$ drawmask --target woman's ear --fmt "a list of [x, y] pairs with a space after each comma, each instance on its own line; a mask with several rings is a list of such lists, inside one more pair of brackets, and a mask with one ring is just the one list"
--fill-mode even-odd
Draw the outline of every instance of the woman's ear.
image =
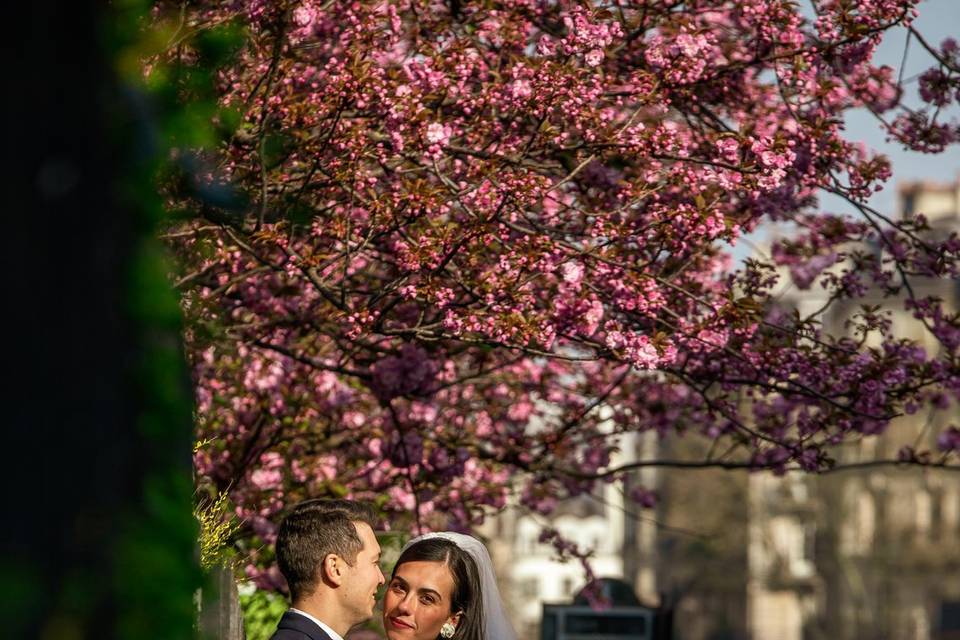
[[462, 615], [462, 611], [458, 611], [450, 616], [446, 621], [450, 623], [456, 628], [460, 627], [459, 626]]

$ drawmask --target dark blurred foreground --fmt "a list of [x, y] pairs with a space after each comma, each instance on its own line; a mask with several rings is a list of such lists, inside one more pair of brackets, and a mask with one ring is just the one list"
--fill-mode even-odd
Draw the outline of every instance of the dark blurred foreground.
[[121, 90], [111, 63], [128, 38], [137, 37], [136, 18], [146, 5], [135, 0], [113, 3], [109, 22], [104, 21], [105, 4], [89, 2], [11, 4], [6, 22], [12, 49], [3, 105], [7, 137], [6, 151], [3, 270], [5, 276], [6, 422], [7, 497], [0, 534], [0, 601], [3, 638], [178, 638], [192, 636], [192, 595], [199, 584], [191, 509], [189, 397], [178, 339], [178, 308], [166, 282], [162, 254], [151, 238], [158, 204], [149, 183], [156, 149], [148, 147], [131, 92]]

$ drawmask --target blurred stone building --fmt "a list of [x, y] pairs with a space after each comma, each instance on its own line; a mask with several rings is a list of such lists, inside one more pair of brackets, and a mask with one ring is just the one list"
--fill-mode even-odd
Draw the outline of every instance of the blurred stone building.
[[[509, 508], [494, 518], [489, 519], [480, 533], [486, 540], [495, 564], [503, 596], [520, 638], [538, 639], [543, 603], [568, 604], [584, 585], [584, 570], [577, 561], [562, 563], [556, 561], [553, 546], [538, 541], [544, 524], [554, 528], [566, 539], [584, 549], [595, 549], [591, 565], [597, 577], [619, 578], [633, 585], [642, 603], [652, 605], [657, 603], [654, 568], [655, 527], [652, 519], [645, 518], [639, 509], [624, 501], [624, 483], [606, 484], [593, 495], [586, 495], [565, 502], [548, 518], [528, 514]], [[611, 462], [619, 464], [643, 457], [653, 457], [656, 442], [653, 433], [624, 441], [623, 452]], [[652, 468], [635, 473], [632, 479], [646, 487], [654, 486], [656, 473]]]
[[[637, 481], [658, 491], [663, 498], [655, 514], [623, 504], [623, 487], [609, 484], [603, 494], [564, 505], [549, 521], [567, 538], [598, 550], [593, 563], [598, 576], [619, 577], [633, 583], [643, 603], [674, 607], [675, 638], [685, 640], [960, 640], [960, 473], [943, 470], [870, 466], [817, 476], [790, 474], [784, 477], [713, 470], [666, 469], [648, 470]], [[584, 581], [580, 565], [554, 563], [552, 549], [537, 542], [543, 520], [511, 511], [490, 521], [485, 531], [520, 637], [537, 639], [542, 602], [568, 602]], [[895, 458], [900, 447], [935, 448], [934, 438], [949, 416], [918, 413], [894, 423], [884, 436], [868, 439], [837, 452], [840, 463]], [[947, 184], [915, 183], [900, 187], [901, 217], [923, 212], [937, 237], [960, 229], [960, 183]], [[895, 333], [920, 341], [929, 351], [940, 347], [903, 308], [869, 295], [856, 305], [832, 308], [823, 319], [825, 330], [839, 335], [859, 304], [882, 304], [891, 311]], [[624, 447], [625, 457], [702, 458], [709, 444], [690, 438], [660, 442], [646, 437]], [[937, 295], [955, 310], [960, 306], [960, 281], [912, 281], [917, 296]], [[823, 306], [822, 291], [792, 289], [785, 273], [782, 303], [807, 314]]]
[[[869, 466], [817, 476], [790, 476], [782, 478], [754, 474], [749, 480], [749, 578], [747, 602], [748, 636], [756, 640], [861, 640], [943, 640], [960, 637], [960, 474], [944, 470]], [[883, 434], [836, 452], [840, 465], [878, 459], [893, 460], [902, 446], [936, 450], [935, 436], [950, 418], [942, 413], [932, 416], [922, 411], [898, 420]], [[900, 187], [901, 217], [924, 213], [931, 225], [930, 236], [941, 237], [960, 230], [960, 181], [949, 184], [913, 183]], [[894, 334], [918, 340], [931, 354], [941, 346], [904, 308], [869, 294], [865, 299], [847, 307], [836, 306], [823, 318], [825, 330], [839, 336], [844, 330], [844, 322], [863, 304], [881, 305], [890, 311]], [[912, 283], [916, 297], [938, 296], [954, 311], [960, 306], [960, 281], [913, 279]], [[823, 306], [816, 287], [808, 291], [785, 289], [782, 300], [804, 315]]]

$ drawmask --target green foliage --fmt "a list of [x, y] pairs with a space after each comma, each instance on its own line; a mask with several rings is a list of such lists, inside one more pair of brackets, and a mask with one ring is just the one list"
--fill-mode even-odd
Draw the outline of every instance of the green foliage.
[[260, 590], [255, 590], [248, 592], [241, 589], [239, 600], [243, 615], [245, 631], [247, 640], [268, 640], [274, 632], [281, 617], [288, 607], [286, 599], [281, 595], [271, 592]]
[[[203, 579], [198, 565], [194, 560], [199, 526], [191, 514], [193, 487], [190, 473], [189, 444], [192, 439], [192, 400], [179, 337], [182, 328], [179, 304], [168, 278], [170, 270], [169, 257], [156, 236], [163, 219], [163, 204], [156, 190], [155, 177], [169, 154], [165, 144], [173, 138], [203, 139], [208, 126], [164, 95], [173, 83], [172, 75], [160, 75], [161, 82], [145, 85], [141, 69], [143, 54], [165, 39], [165, 33], [143, 28], [151, 4], [145, 0], [128, 0], [113, 5], [105, 29], [107, 43], [113, 55], [116, 75], [130, 101], [119, 107], [112, 143], [127, 160], [125, 174], [115, 187], [118, 202], [131, 213], [136, 235], [130, 253], [124, 310], [134, 325], [138, 347], [137, 359], [130, 363], [131, 381], [142, 397], [135, 425], [149, 454], [142, 475], [140, 499], [124, 515], [115, 550], [116, 568], [111, 580], [103, 583], [118, 595], [117, 638], [191, 638], [195, 624], [193, 596]], [[201, 131], [193, 134], [172, 130], [172, 123], [185, 122]]]
[[171, 473], [165, 478], [156, 473], [147, 479], [144, 503], [139, 511], [128, 515], [124, 534], [116, 552], [118, 558], [115, 591], [122, 594], [118, 636], [124, 638], [183, 638], [191, 636], [195, 618], [192, 595], [201, 582], [200, 570], [192, 560], [197, 532], [188, 509], [191, 486], [188, 478]]
[[[134, 382], [143, 395], [136, 423], [142, 441], [148, 445], [150, 466], [143, 471], [141, 503], [127, 514], [117, 551], [118, 560], [114, 588], [123, 595], [118, 624], [120, 638], [182, 638], [191, 635], [195, 617], [192, 595], [203, 579], [194, 561], [198, 527], [191, 514], [193, 490], [189, 462], [189, 444], [192, 439], [191, 396], [179, 339], [181, 329], [179, 304], [165, 275], [169, 272], [169, 257], [155, 237], [157, 221], [152, 206], [134, 204], [127, 199], [126, 205], [137, 210], [138, 238], [132, 254], [126, 296], [128, 316], [135, 322], [139, 352], [131, 367]], [[155, 158], [131, 165], [127, 179], [142, 195], [156, 191], [152, 180]]]
[[0, 610], [5, 614], [12, 611], [15, 615], [4, 615], [3, 624], [5, 633], [14, 638], [27, 637], [28, 629], [32, 630], [45, 595], [42, 581], [30, 565], [22, 560], [14, 560], [5, 555], [0, 569], [0, 600], [3, 604]]
[[228, 21], [211, 28], [199, 30], [192, 42], [204, 66], [211, 69], [220, 67], [239, 52], [244, 45], [248, 34], [242, 26], [235, 22]]

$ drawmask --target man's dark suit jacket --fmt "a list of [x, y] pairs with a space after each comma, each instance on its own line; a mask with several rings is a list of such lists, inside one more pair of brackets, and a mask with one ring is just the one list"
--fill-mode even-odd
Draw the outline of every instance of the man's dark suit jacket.
[[302, 615], [287, 610], [282, 617], [278, 625], [277, 631], [272, 635], [271, 640], [332, 640], [329, 635], [320, 628], [316, 623]]

